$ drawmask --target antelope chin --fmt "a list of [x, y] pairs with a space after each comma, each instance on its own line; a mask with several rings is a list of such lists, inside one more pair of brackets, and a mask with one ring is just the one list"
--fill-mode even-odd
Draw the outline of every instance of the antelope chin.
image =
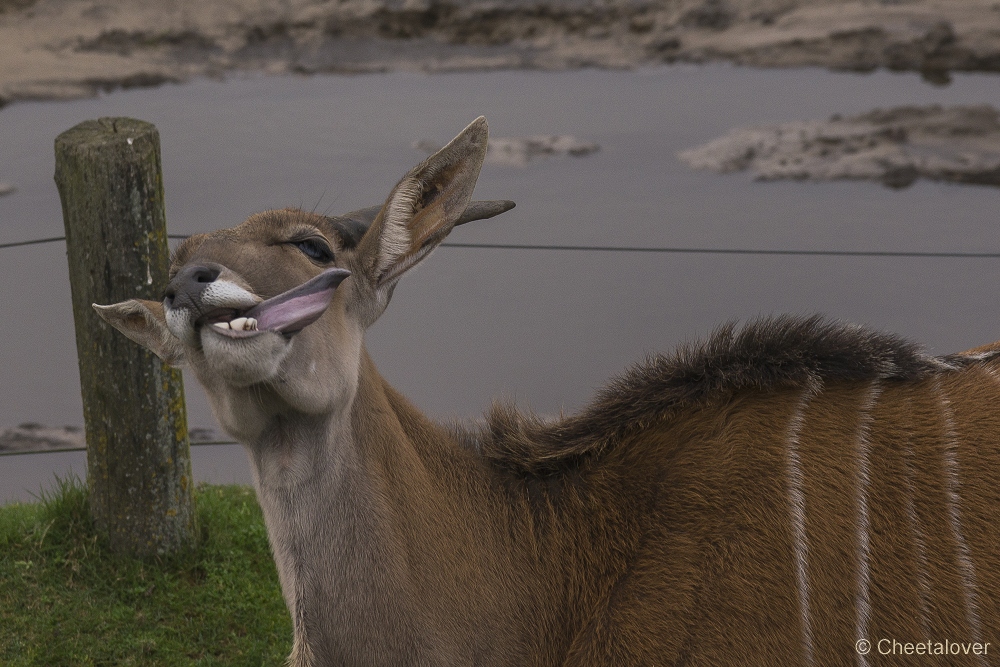
[[278, 375], [280, 368], [292, 348], [292, 340], [287, 336], [275, 331], [241, 331], [223, 330], [211, 325], [203, 325], [200, 330], [201, 351], [205, 361], [206, 370], [233, 387], [243, 387], [272, 380]]

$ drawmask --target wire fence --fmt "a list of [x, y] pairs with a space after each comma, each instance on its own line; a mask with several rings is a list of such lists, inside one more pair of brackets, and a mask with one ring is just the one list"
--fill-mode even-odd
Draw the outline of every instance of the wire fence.
[[[985, 259], [1000, 259], [1000, 252], [903, 251], [812, 249], [772, 249], [726, 248], [661, 247], [651, 246], [616, 246], [552, 244], [477, 243], [445, 242], [440, 246], [455, 248], [503, 250], [537, 250], [558, 251], [687, 254], [745, 255], [758, 256], [812, 256], [857, 257], [918, 258]], [[0, 249], [4, 249], [66, 241], [63, 236], [5, 243], [0, 243]], [[188, 238], [188, 235], [168, 235], [169, 240], [182, 240]]]
[[[1000, 252], [893, 251], [873, 250], [779, 249], [723, 248], [668, 247], [650, 246], [622, 246], [550, 244], [480, 243], [445, 242], [440, 246], [456, 248], [498, 250], [642, 253], [667, 254], [697, 254], [771, 256], [802, 256], [912, 258], [985, 259], [1000, 259]], [[0, 243], [0, 249], [4, 249], [61, 242], [65, 242], [65, 236]], [[24, 451], [0, 451], [0, 457], [19, 455], [46, 454], [87, 450], [84, 446]], [[193, 441], [190, 446], [217, 445], [234, 445], [240, 443], [228, 440]], [[189, 236], [172, 234], [167, 239], [182, 240]]]
[[[12, 456], [21, 456], [41, 454], [52, 454], [81, 451], [79, 452], [86, 452], [86, 446], [76, 446], [72, 447], [53, 448], [26, 450], [10, 450], [0, 451], [0, 458]], [[219, 440], [217, 441], [193, 441], [189, 443], [192, 447], [196, 446], [219, 445], [237, 445], [242, 443], [230, 440]]]

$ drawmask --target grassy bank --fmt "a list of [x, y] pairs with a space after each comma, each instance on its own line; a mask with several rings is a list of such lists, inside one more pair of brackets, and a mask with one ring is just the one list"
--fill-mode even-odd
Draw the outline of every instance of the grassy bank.
[[200, 542], [196, 552], [176, 558], [142, 562], [114, 557], [104, 548], [87, 521], [86, 492], [78, 483], [62, 483], [60, 489], [38, 503], [0, 506], [0, 666], [168, 665], [280, 665], [290, 650], [291, 627], [269, 550], [263, 520], [251, 489], [233, 486], [202, 486], [196, 496]]

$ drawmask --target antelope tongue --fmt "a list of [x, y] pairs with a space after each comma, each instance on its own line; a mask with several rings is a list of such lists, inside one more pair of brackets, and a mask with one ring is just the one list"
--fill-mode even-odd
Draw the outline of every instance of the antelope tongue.
[[258, 329], [276, 331], [282, 333], [294, 333], [317, 320], [327, 309], [337, 286], [351, 274], [348, 270], [337, 268], [331, 268], [305, 283], [260, 303], [247, 312], [243, 316], [256, 319]]

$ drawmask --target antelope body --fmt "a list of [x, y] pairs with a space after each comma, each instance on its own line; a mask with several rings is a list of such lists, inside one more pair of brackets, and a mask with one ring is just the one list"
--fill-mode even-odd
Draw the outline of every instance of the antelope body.
[[613, 382], [580, 414], [548, 422], [495, 405], [480, 427], [444, 426], [425, 417], [379, 375], [363, 346], [363, 333], [384, 310], [399, 276], [426, 256], [458, 222], [499, 212], [503, 205], [469, 204], [488, 141], [482, 117], [402, 179], [380, 208], [332, 218], [293, 209], [256, 214], [235, 228], [188, 238], [175, 253], [164, 304], [134, 301], [98, 308], [106, 320], [172, 364], [187, 363], [205, 387], [220, 424], [247, 447], [286, 603], [295, 625], [291, 665], [844, 665], [913, 660], [904, 647], [924, 641], [938, 664], [990, 664], [999, 652], [1000, 545], [1000, 347], [934, 359], [901, 339], [813, 318], [782, 318], [720, 328], [706, 343], [647, 360]]

